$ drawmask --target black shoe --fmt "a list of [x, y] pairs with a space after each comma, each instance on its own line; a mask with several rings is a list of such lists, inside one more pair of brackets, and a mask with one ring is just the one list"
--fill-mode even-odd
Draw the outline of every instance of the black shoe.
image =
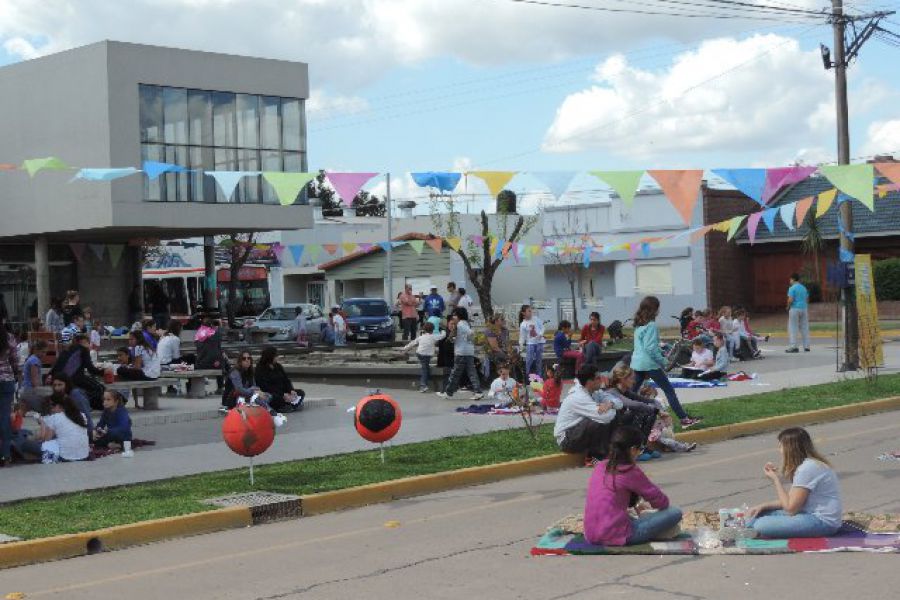
[[811, 351], [810, 348], [804, 348], [804, 352], [809, 352]]
[[795, 347], [793, 348], [789, 348], [784, 351], [787, 353], [799, 353], [799, 349]]

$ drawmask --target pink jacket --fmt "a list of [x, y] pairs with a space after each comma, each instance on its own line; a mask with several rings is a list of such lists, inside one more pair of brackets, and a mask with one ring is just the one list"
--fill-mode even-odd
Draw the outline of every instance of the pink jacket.
[[627, 513], [632, 492], [645, 500], [658, 511], [669, 507], [669, 501], [666, 495], [652, 483], [637, 465], [620, 466], [618, 472], [615, 476], [606, 472], [607, 461], [602, 461], [596, 466], [589, 482], [584, 514], [584, 536], [589, 543], [613, 546], [624, 546], [632, 532], [632, 523]]
[[418, 300], [413, 294], [408, 294], [404, 292], [400, 296], [399, 300], [401, 307], [401, 317], [406, 319], [411, 318], [418, 318], [417, 308]]

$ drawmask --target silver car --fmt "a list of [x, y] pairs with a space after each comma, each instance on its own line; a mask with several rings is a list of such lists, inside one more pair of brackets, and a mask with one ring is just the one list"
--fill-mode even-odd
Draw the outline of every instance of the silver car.
[[305, 303], [290, 303], [282, 305], [270, 307], [257, 317], [252, 325], [248, 329], [249, 333], [258, 332], [264, 332], [268, 334], [271, 341], [290, 341], [296, 339], [295, 323], [297, 307], [301, 308], [306, 320], [307, 335], [310, 342], [317, 342], [321, 340], [322, 326], [325, 318], [321, 310], [317, 305]]

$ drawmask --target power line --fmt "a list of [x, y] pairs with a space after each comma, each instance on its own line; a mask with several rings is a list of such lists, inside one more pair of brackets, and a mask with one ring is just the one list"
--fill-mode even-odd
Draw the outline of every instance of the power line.
[[[771, 15], [767, 16], [760, 14], [755, 16], [748, 14], [730, 14], [718, 12], [706, 13], [679, 11], [673, 9], [668, 11], [656, 10], [624, 8], [556, 2], [548, 0], [507, 0], [515, 3], [557, 8], [577, 9], [582, 10], [615, 13], [635, 14], [653, 16], [670, 16], [702, 19], [706, 18], [727, 20], [732, 19], [739, 19], [790, 22], [798, 23], [806, 22], [814, 14], [806, 14], [782, 12], [782, 16]], [[642, 3], [628, 2], [633, 5], [650, 6]], [[807, 20], [789, 20], [783, 17], [790, 17], [794, 19], [807, 19]], [[690, 3], [675, 3], [691, 7]], [[712, 11], [718, 7], [705, 6]]]

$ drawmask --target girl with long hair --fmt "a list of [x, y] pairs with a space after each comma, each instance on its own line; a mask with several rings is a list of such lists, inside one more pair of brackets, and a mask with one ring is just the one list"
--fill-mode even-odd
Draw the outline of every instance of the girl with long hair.
[[40, 431], [34, 438], [24, 441], [22, 445], [23, 453], [39, 456], [44, 453], [47, 457], [44, 462], [55, 462], [59, 460], [68, 462], [86, 460], [90, 452], [88, 433], [88, 423], [84, 414], [67, 394], [54, 394], [50, 400], [50, 414], [40, 418]]
[[[584, 536], [589, 543], [616, 546], [640, 544], [656, 539], [680, 523], [683, 513], [679, 508], [670, 506], [669, 498], [655, 485], [651, 482], [635, 462], [642, 451], [642, 435], [636, 428], [622, 427], [613, 432], [607, 459], [597, 464], [589, 482], [584, 514]], [[634, 506], [639, 516], [635, 519], [630, 517], [628, 511], [629, 506]], [[652, 506], [657, 512], [647, 512]]]
[[[659, 410], [655, 403], [652, 399], [643, 397], [633, 390], [635, 379], [635, 373], [631, 368], [623, 365], [612, 369], [610, 381], [610, 387], [606, 392], [620, 399], [623, 405], [623, 409], [621, 418], [623, 422], [636, 428], [641, 432], [643, 445], [646, 446], [650, 434], [657, 417]], [[637, 458], [643, 461], [661, 457], [660, 452], [647, 449]]]
[[468, 321], [469, 316], [466, 308], [457, 307], [452, 314], [456, 317], [454, 344], [454, 363], [450, 375], [447, 379], [443, 391], [436, 394], [442, 398], [451, 398], [458, 389], [463, 373], [467, 374], [473, 389], [472, 401], [479, 400], [484, 396], [481, 390], [481, 383], [475, 367], [475, 349], [474, 342], [475, 334]]
[[[782, 467], [780, 472], [772, 462], [765, 465], [763, 474], [773, 482], [778, 499], [772, 502], [760, 504], [750, 510], [751, 520], [749, 524], [760, 536], [771, 538], [818, 537], [834, 535], [841, 526], [843, 507], [838, 479], [830, 463], [816, 449], [808, 432], [804, 428], [795, 427], [783, 430], [778, 436], [782, 457]], [[782, 476], [791, 483], [790, 489], [786, 490], [781, 480]]]
[[634, 346], [631, 361], [631, 368], [636, 372], [635, 383], [632, 389], [637, 392], [645, 380], [649, 378], [663, 391], [669, 404], [679, 418], [684, 430], [700, 422], [700, 418], [691, 417], [683, 408], [672, 385], [665, 372], [666, 359], [661, 352], [659, 330], [656, 321], [660, 306], [659, 300], [654, 295], [643, 298], [634, 317]]
[[236, 406], [238, 398], [243, 398], [249, 403], [256, 395], [256, 403], [266, 407], [270, 412], [274, 412], [268, 403], [271, 396], [260, 389], [256, 383], [253, 365], [253, 358], [249, 351], [242, 351], [235, 366], [230, 372], [225, 384], [222, 400], [222, 406], [226, 411]]
[[266, 346], [262, 351], [255, 370], [255, 380], [260, 389], [271, 397], [270, 404], [277, 412], [292, 412], [302, 410], [305, 391], [296, 389], [278, 359], [277, 349], [273, 346]]

